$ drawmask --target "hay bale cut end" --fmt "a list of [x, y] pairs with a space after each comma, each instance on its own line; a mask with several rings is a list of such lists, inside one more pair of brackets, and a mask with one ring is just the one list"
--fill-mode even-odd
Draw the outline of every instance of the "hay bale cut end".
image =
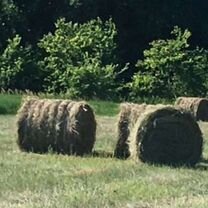
[[117, 134], [118, 134], [117, 143], [114, 152], [114, 157], [121, 159], [127, 159], [130, 155], [129, 147], [128, 138], [133, 127], [136, 122], [136, 121], [139, 116], [144, 110], [146, 106], [146, 104], [142, 104], [126, 103], [121, 103], [120, 106], [120, 112], [118, 117]]
[[126, 143], [129, 135], [129, 117], [131, 112], [131, 108], [129, 104], [127, 103], [120, 105], [120, 111], [119, 115], [117, 131], [118, 131], [118, 138], [115, 150], [114, 151], [114, 157], [122, 159], [125, 159], [129, 157], [130, 156], [129, 147], [128, 149], [128, 144]]
[[172, 107], [155, 107], [155, 109], [151, 107], [151, 109], [146, 109], [142, 116], [140, 116], [130, 137], [131, 146], [130, 147], [131, 156], [138, 158], [142, 161], [154, 164], [162, 164], [174, 166], [185, 165], [189, 166], [193, 166], [200, 160], [202, 152], [203, 140], [201, 132], [199, 127], [197, 123], [190, 114], [182, 110], [179, 110]]
[[192, 97], [180, 97], [176, 99], [175, 105], [184, 109], [190, 112], [198, 122], [200, 120], [203, 121], [208, 121], [208, 99], [204, 98]]
[[43, 153], [50, 151], [53, 151], [58, 153], [67, 154], [72, 155], [70, 154], [81, 155], [91, 153], [95, 141], [96, 127], [96, 123], [93, 111], [87, 103], [83, 102], [76, 102], [68, 100], [54, 100], [33, 98], [31, 99], [26, 99], [21, 107], [18, 112], [17, 117], [18, 137], [17, 142], [21, 150], [30, 152]]

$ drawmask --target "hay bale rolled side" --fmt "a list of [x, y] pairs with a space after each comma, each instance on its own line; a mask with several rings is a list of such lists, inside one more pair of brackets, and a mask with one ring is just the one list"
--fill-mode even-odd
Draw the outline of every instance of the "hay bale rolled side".
[[208, 99], [204, 98], [192, 97], [180, 97], [176, 99], [175, 104], [177, 106], [189, 111], [194, 117], [197, 121], [201, 120], [202, 121], [208, 121]]
[[120, 106], [120, 112], [118, 117], [117, 134], [118, 135], [117, 142], [114, 152], [114, 157], [122, 159], [125, 159], [129, 157], [130, 156], [129, 145], [127, 141], [130, 133], [135, 124], [137, 119], [145, 109], [146, 105], [147, 104], [140, 104], [142, 105], [131, 103], [121, 103]]
[[185, 111], [174, 108], [170, 106], [165, 107], [151, 106], [149, 109], [147, 106], [145, 112], [139, 117], [135, 126], [129, 137], [131, 157], [142, 160], [140, 161], [156, 164], [162, 164], [176, 166], [183, 165], [192, 166], [196, 164], [200, 159], [202, 154], [203, 140], [201, 132], [199, 127], [197, 123], [193, 118], [190, 113]]
[[19, 109], [17, 117], [18, 134], [18, 138], [17, 142], [21, 150], [26, 151], [30, 151], [38, 153], [44, 153], [49, 151], [49, 150], [64, 154], [69, 154], [81, 155], [91, 153], [95, 141], [96, 127], [96, 123], [94, 114], [92, 109], [87, 103], [83, 102], [75, 102], [67, 100], [54, 100], [31, 98], [33, 99], [26, 99], [21, 108]]

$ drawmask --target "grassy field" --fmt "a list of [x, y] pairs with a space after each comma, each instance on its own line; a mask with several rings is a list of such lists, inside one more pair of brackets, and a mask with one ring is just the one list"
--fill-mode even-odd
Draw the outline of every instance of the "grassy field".
[[[98, 101], [89, 101], [95, 110], [98, 127], [97, 130], [97, 138], [94, 150], [99, 153], [97, 156], [80, 157], [76, 157], [52, 154], [43, 155], [30, 153], [25, 153], [20, 151], [16, 143], [16, 119], [14, 115], [0, 115], [0, 208], [66, 208], [70, 207], [75, 208], [105, 208], [109, 207], [116, 208], [120, 207], [129, 208], [168, 208], [177, 207], [185, 208], [190, 207], [195, 208], [207, 207], [208, 201], [208, 123], [199, 123], [205, 138], [203, 154], [203, 160], [194, 168], [173, 168], [165, 166], [152, 166], [128, 160], [124, 161], [109, 157], [112, 153], [116, 143], [116, 127], [118, 108], [118, 104]], [[0, 100], [0, 105], [9, 111], [10, 104], [5, 105], [5, 103], [13, 103], [8, 101], [8, 97]], [[18, 106], [22, 96], [14, 98], [13, 106]]]
[[[0, 115], [15, 114], [16, 114], [17, 111], [21, 104], [23, 96], [27, 96], [28, 95], [12, 94], [6, 94], [0, 93]], [[117, 114], [118, 112], [118, 103], [112, 102], [102, 101], [96, 100], [92, 100], [87, 102], [93, 107], [95, 113], [98, 115], [112, 116]], [[51, 98], [51, 96], [44, 94], [40, 94], [39, 97], [44, 98]], [[59, 99], [68, 99], [67, 96], [63, 95], [55, 98]]]
[[21, 100], [22, 96], [17, 94], [0, 94], [0, 114], [15, 114], [19, 107], [21, 103]]
[[[149, 208], [156, 207], [160, 208], [175, 207], [207, 207], [208, 199], [208, 150], [206, 142], [208, 138], [208, 124], [204, 123], [200, 123], [205, 139], [205, 145], [203, 154], [204, 160], [193, 169], [185, 168], [174, 168], [163, 166], [158, 167], [145, 164], [139, 164], [129, 160], [124, 161], [108, 157], [108, 154], [100, 154], [99, 157], [72, 157], [52, 154], [44, 155], [20, 152], [16, 143], [16, 128], [14, 115], [0, 115], [0, 208], [14, 208], [18, 207], [25, 208], [66, 208], [70, 207], [74, 208], [103, 207]], [[98, 128], [97, 133], [97, 141], [95, 147], [95, 151], [110, 153], [112, 152], [116, 142], [116, 116], [98, 116], [97, 117]]]

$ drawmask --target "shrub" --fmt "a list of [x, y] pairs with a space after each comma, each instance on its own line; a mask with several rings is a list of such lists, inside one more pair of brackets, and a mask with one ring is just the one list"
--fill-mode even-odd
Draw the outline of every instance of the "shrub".
[[133, 77], [133, 81], [128, 85], [132, 91], [132, 96], [148, 96], [171, 97], [175, 97], [181, 95], [197, 96], [201, 95], [205, 95], [206, 91], [206, 76], [205, 76], [208, 65], [208, 54], [206, 50], [197, 48], [190, 50], [189, 47], [188, 40], [192, 34], [187, 30], [182, 31], [179, 27], [175, 27], [171, 33], [176, 37], [174, 39], [162, 40], [157, 40], [150, 43], [151, 48], [144, 51], [144, 61], [139, 60], [136, 65], [138, 71]]
[[0, 88], [6, 89], [11, 88], [15, 80], [16, 75], [21, 71], [22, 71], [22, 66], [24, 61], [22, 57], [23, 53], [23, 49], [20, 45], [21, 38], [18, 35], [13, 38], [14, 39], [9, 39], [7, 48], [5, 49], [3, 53], [0, 57]]
[[116, 75], [114, 71], [116, 66], [114, 65], [110, 65], [102, 66], [100, 60], [94, 59], [90, 59], [92, 60], [87, 59], [83, 65], [79, 67], [73, 67], [71, 71], [70, 82], [68, 85], [70, 87], [67, 94], [68, 94], [72, 97], [93, 98], [106, 98], [106, 99], [111, 97], [114, 96], [116, 85], [114, 80]]
[[46, 80], [46, 87], [47, 91], [55, 93], [58, 92], [67, 92], [73, 96], [78, 97], [103, 97], [109, 94], [110, 91], [113, 90], [115, 74], [114, 70], [116, 69], [114, 52], [116, 48], [116, 45], [114, 41], [116, 34], [116, 29], [114, 23], [110, 20], [103, 23], [103, 22], [98, 18], [83, 24], [74, 23], [70, 22], [68, 23], [63, 19], [58, 20], [56, 24], [56, 29], [54, 34], [49, 34], [43, 37], [43, 38], [39, 43], [39, 47], [44, 50], [46, 54], [44, 60], [40, 63], [41, 67], [45, 70], [48, 75]]
[[37, 67], [37, 56], [30, 46], [25, 47], [21, 46], [21, 37], [17, 34], [13, 39], [9, 39], [8, 41], [8, 45], [0, 56], [0, 89], [2, 89], [6, 90], [10, 89], [27, 90], [25, 89], [33, 90], [37, 91], [41, 89], [41, 73]]

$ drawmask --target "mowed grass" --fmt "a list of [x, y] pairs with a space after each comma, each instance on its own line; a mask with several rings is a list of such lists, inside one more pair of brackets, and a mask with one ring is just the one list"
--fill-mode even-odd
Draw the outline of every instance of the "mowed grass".
[[66, 208], [70, 207], [74, 208], [109, 207], [143, 208], [192, 207], [207, 207], [208, 201], [208, 149], [206, 139], [208, 139], [208, 123], [200, 123], [205, 139], [205, 143], [203, 155], [204, 159], [195, 169], [184, 168], [173, 168], [165, 166], [152, 166], [128, 160], [124, 161], [108, 157], [108, 153], [112, 153], [116, 142], [116, 128], [117, 116], [96, 116], [98, 125], [97, 134], [97, 140], [94, 149], [99, 153], [98, 156], [76, 157], [52, 154], [43, 155], [21, 152], [16, 143], [16, 128], [14, 115], [0, 115], [0, 208], [15, 208], [19, 207], [24, 208]]

